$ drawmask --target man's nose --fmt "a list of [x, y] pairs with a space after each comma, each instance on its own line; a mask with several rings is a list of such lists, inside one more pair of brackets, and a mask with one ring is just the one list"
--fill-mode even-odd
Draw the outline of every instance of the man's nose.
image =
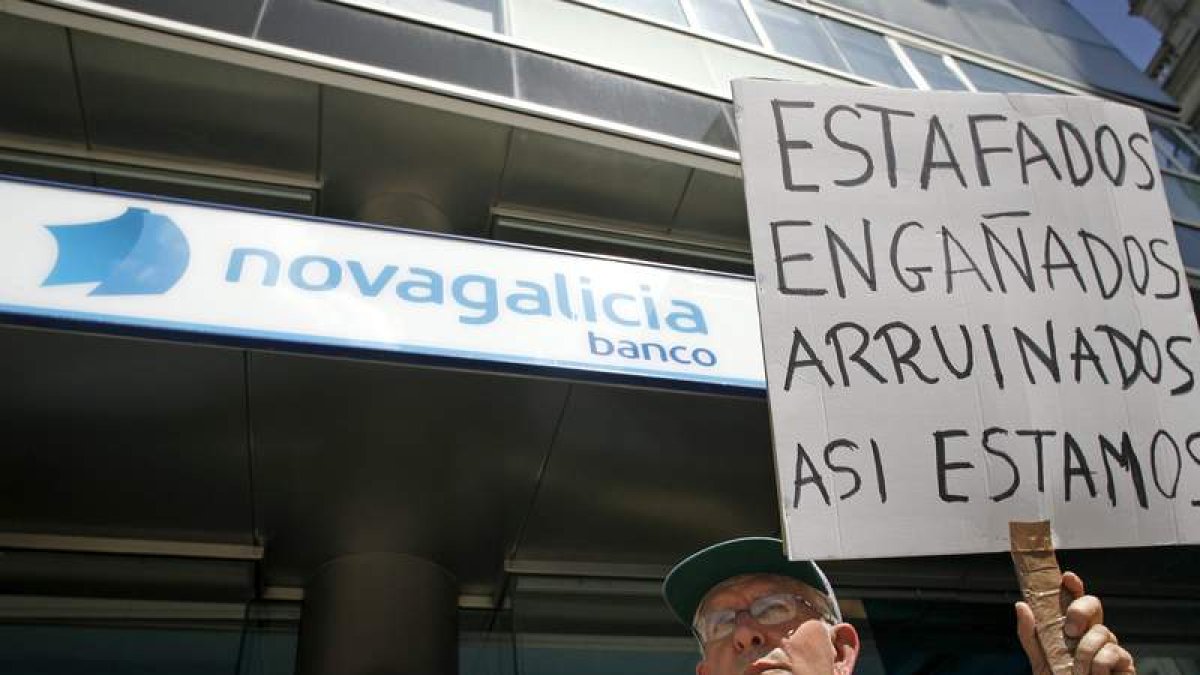
[[739, 653], [749, 649], [758, 648], [765, 644], [766, 637], [759, 623], [747, 614], [738, 616], [735, 629], [732, 638], [735, 651]]

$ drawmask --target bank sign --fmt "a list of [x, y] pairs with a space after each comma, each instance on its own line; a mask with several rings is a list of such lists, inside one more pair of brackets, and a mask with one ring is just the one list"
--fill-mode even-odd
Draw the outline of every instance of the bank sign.
[[732, 277], [448, 237], [362, 227], [12, 181], [0, 179], [0, 312], [55, 319], [335, 348], [595, 372], [745, 388], [765, 387], [753, 283]]

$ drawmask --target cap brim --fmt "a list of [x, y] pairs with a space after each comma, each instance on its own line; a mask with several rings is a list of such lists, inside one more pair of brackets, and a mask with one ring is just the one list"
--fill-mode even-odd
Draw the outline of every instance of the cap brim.
[[768, 537], [748, 537], [721, 542], [697, 552], [679, 562], [668, 574], [663, 585], [663, 595], [668, 605], [683, 624], [691, 626], [697, 608], [709, 590], [719, 583], [735, 576], [762, 573], [779, 575], [796, 579], [827, 595], [833, 604], [833, 611], [837, 614], [838, 610], [833, 592], [823, 574], [813, 561], [788, 561], [781, 540]]

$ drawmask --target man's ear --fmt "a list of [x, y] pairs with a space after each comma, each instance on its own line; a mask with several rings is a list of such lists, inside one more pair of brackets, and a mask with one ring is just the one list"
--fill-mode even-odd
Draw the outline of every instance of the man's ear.
[[696, 664], [696, 675], [708, 675], [709, 671], [706, 661], [706, 659], [703, 659]]
[[830, 636], [835, 652], [835, 672], [841, 675], [850, 675], [853, 671], [860, 649], [860, 641], [855, 628], [846, 622], [833, 626], [830, 632]]

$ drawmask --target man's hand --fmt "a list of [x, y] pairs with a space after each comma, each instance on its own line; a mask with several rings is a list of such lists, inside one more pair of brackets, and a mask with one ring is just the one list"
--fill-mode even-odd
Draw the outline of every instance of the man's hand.
[[[1065, 612], [1064, 632], [1069, 645], [1075, 644], [1073, 675], [1123, 675], [1136, 673], [1132, 657], [1129, 652], [1119, 646], [1117, 638], [1103, 623], [1103, 609], [1098, 597], [1084, 594], [1084, 582], [1072, 572], [1064, 572], [1062, 579], [1063, 586], [1074, 599]], [[1052, 675], [1035, 632], [1035, 620], [1032, 610], [1026, 602], [1017, 602], [1016, 607], [1018, 637], [1031, 663], [1034, 675]]]

